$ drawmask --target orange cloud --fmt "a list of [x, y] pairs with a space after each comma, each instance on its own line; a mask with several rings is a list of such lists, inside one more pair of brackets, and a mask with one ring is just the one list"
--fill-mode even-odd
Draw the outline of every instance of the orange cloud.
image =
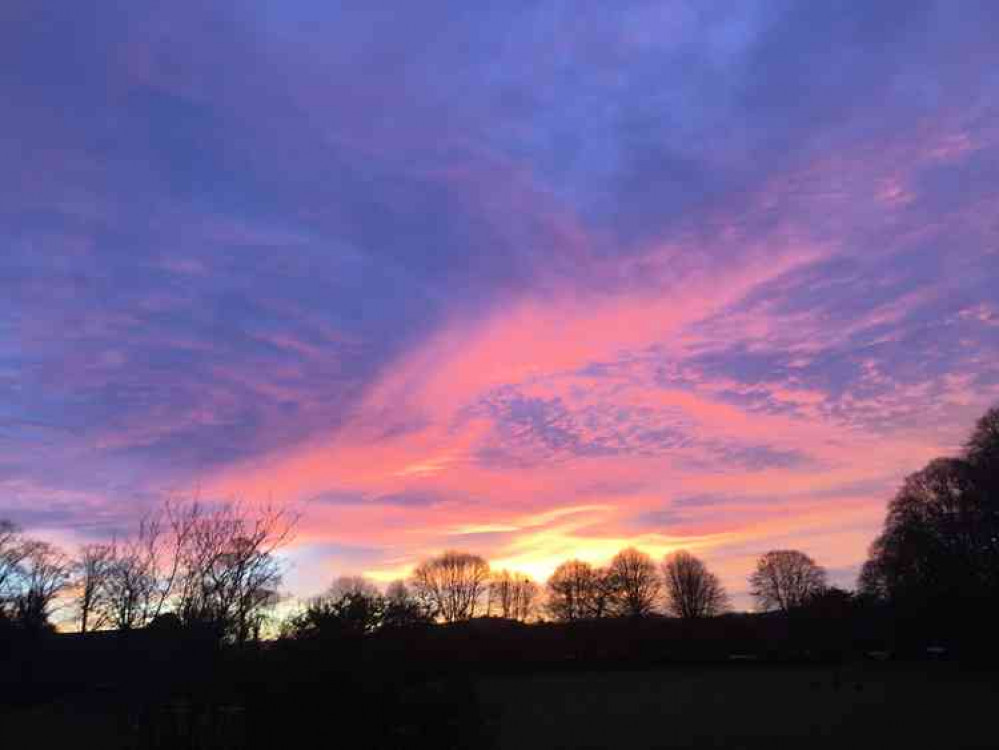
[[[489, 556], [495, 564], [543, 577], [568, 556], [601, 562], [628, 544], [659, 556], [686, 546], [717, 562], [727, 583], [740, 588], [754, 556], [771, 545], [803, 545], [826, 565], [845, 569], [859, 562], [882, 517], [884, 502], [903, 474], [954, 445], [958, 423], [934, 434], [900, 419], [917, 403], [933, 402], [973, 412], [989, 394], [968, 398], [969, 382], [946, 373], [918, 382], [894, 382], [873, 357], [855, 362], [861, 387], [840, 394], [792, 374], [866, 336], [876, 344], [938, 295], [935, 289], [917, 289], [830, 326], [819, 309], [782, 309], [774, 302], [803, 272], [839, 254], [841, 248], [786, 221], [754, 241], [733, 217], [721, 216], [712, 246], [684, 237], [591, 271], [604, 285], [550, 281], [473, 318], [454, 318], [383, 371], [335, 434], [236, 466], [209, 478], [208, 491], [226, 495], [267, 495], [295, 500], [325, 497], [309, 506], [308, 538], [378, 546], [385, 551], [382, 561], [363, 564], [364, 571], [382, 580], [405, 573], [419, 556], [458, 545]], [[785, 356], [789, 371], [750, 381], [697, 365], [698, 358], [735, 344], [754, 356]], [[882, 197], [896, 202], [909, 173], [843, 156], [811, 165], [804, 177], [834, 173], [891, 187]], [[763, 212], [795, 187], [797, 176], [776, 180], [753, 200], [750, 212]], [[681, 499], [710, 494], [719, 501], [702, 507], [683, 506]], [[813, 209], [833, 204], [843, 197], [830, 192], [815, 199]], [[963, 140], [945, 139], [948, 158], [960, 156]], [[663, 510], [676, 511], [660, 524], [638, 520]], [[918, 158], [922, 145], [905, 143], [895, 150]], [[586, 238], [573, 235], [573, 244], [587, 246]], [[944, 158], [934, 150], [922, 159]]]

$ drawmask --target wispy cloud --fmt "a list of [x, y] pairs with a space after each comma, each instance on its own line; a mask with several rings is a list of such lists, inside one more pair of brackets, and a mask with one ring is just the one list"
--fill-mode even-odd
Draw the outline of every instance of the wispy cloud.
[[921, 1], [840, 8], [810, 4], [657, 4], [546, 3], [485, 9], [443, 0], [413, 6], [305, 3], [204, 5], [186, 1], [155, 8], [58, 8], [17, 1], [0, 9], [0, 85], [7, 138], [0, 140], [0, 449], [0, 513], [68, 540], [126, 523], [163, 495], [187, 491], [303, 502], [292, 584], [306, 590], [334, 571], [398, 576], [427, 552], [461, 543], [507, 566], [542, 575], [564, 556], [601, 561], [627, 543], [658, 554], [687, 545], [708, 557], [737, 591], [753, 554], [775, 544], [801, 546], [841, 572], [856, 568], [898, 478], [938, 452], [954, 450], [976, 415], [999, 396], [999, 262], [995, 10]]

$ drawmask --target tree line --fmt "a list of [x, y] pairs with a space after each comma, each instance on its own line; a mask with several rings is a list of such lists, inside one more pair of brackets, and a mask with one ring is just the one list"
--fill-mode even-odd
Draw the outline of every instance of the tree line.
[[[143, 518], [133, 536], [84, 546], [73, 559], [49, 543], [28, 538], [9, 522], [0, 521], [0, 625], [39, 629], [47, 627], [55, 609], [68, 601], [80, 631], [136, 629], [153, 625], [200, 629], [228, 642], [255, 640], [280, 598], [281, 566], [276, 552], [290, 540], [296, 519], [286, 511], [271, 508], [253, 509], [238, 503], [207, 505], [197, 502], [169, 502], [158, 512]], [[341, 577], [323, 594], [307, 601], [279, 625], [281, 635], [296, 638], [319, 634], [367, 635], [385, 629], [458, 622], [484, 616], [520, 621], [570, 622], [606, 618], [638, 618], [659, 614], [693, 621], [729, 612], [730, 600], [718, 577], [698, 557], [681, 549], [658, 562], [636, 548], [626, 548], [601, 568], [578, 559], [562, 563], [543, 585], [516, 571], [492, 571], [486, 559], [468, 552], [448, 551], [420, 562], [407, 579], [394, 582], [383, 591], [361, 577]], [[999, 596], [999, 406], [980, 418], [959, 457], [937, 459], [906, 479], [889, 505], [883, 531], [874, 542], [853, 594], [829, 586], [825, 569], [799, 550], [772, 550], [760, 556], [747, 581], [758, 610], [789, 613], [822, 601], [850, 598], [921, 615], [973, 608], [978, 612], [994, 612]]]
[[[126, 631], [153, 625], [208, 629], [224, 640], [240, 643], [257, 637], [267, 614], [279, 600], [280, 568], [275, 552], [288, 540], [293, 520], [279, 510], [250, 511], [241, 505], [206, 506], [196, 503], [168, 503], [161, 512], [141, 520], [135, 537], [83, 546], [76, 558], [70, 558], [50, 544], [26, 538], [8, 521], [0, 525], [0, 618], [29, 629], [45, 627], [61, 594], [68, 600], [80, 632], [109, 629]], [[560, 565], [542, 587], [526, 575], [506, 570], [492, 572], [486, 559], [468, 552], [448, 551], [418, 563], [409, 579], [392, 582], [384, 592], [363, 577], [341, 577], [322, 595], [310, 600], [280, 625], [285, 636], [321, 631], [366, 634], [385, 628], [464, 621], [484, 615], [525, 622], [548, 619], [562, 622], [609, 617], [641, 617], [659, 613], [684, 618], [710, 617], [729, 611], [729, 599], [718, 577], [698, 558], [682, 549], [656, 564], [649, 555], [632, 547], [620, 551], [605, 568], [574, 559]], [[825, 588], [825, 572], [803, 552], [774, 550], [761, 557], [751, 579], [752, 592], [761, 609], [791, 609]]]
[[159, 511], [142, 518], [133, 536], [85, 545], [72, 558], [53, 545], [27, 537], [9, 521], [0, 521], [0, 625], [28, 630], [46, 629], [56, 609], [69, 606], [81, 632], [109, 629], [127, 631], [152, 626], [180, 626], [204, 631], [226, 641], [243, 642], [258, 636], [266, 616], [278, 601], [282, 570], [275, 552], [289, 540], [295, 520], [286, 510], [270, 508], [251, 509], [238, 503], [214, 505], [169, 501]]
[[[338, 579], [326, 593], [307, 602], [301, 610], [286, 621], [282, 630], [286, 636], [299, 637], [329, 633], [371, 633], [380, 629], [437, 622], [455, 623], [483, 616], [526, 622], [539, 621], [569, 622], [607, 618], [637, 618], [658, 614], [690, 620], [716, 616], [730, 611], [729, 598], [718, 577], [698, 558], [684, 550], [666, 556], [658, 566], [651, 556], [633, 547], [620, 551], [604, 568], [577, 559], [562, 563], [542, 586], [525, 575], [503, 570], [491, 573], [486, 559], [468, 552], [448, 551], [419, 563], [409, 581], [394, 581], [383, 594], [371, 583], [355, 576]], [[801, 551], [776, 549], [760, 557], [750, 579], [751, 593], [760, 609], [789, 611], [828, 591], [825, 570]]]

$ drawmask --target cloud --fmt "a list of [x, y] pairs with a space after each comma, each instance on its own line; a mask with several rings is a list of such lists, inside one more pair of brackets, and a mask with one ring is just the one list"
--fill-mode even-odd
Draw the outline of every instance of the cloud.
[[958, 444], [977, 414], [998, 397], [997, 123], [995, 11], [983, 4], [955, 13], [945, 2], [881, 3], [877, 7], [772, 3], [624, 3], [609, 17], [602, 3], [505, 4], [481, 8], [438, 0], [415, 7], [296, 2], [260, 7], [224, 3], [210, 8], [186, 1], [155, 8], [51, 8], [16, 2], [0, 9], [0, 74], [8, 139], [0, 141], [0, 381], [1, 513], [68, 539], [121, 525], [164, 495], [188, 492], [305, 502], [293, 586], [315, 587], [328, 572], [400, 575], [419, 557], [459, 541], [499, 563], [542, 575], [564, 556], [601, 561], [627, 543], [660, 555], [685, 543], [710, 559], [736, 588], [757, 551], [776, 544], [800, 546], [844, 574], [856, 568], [898, 478]]

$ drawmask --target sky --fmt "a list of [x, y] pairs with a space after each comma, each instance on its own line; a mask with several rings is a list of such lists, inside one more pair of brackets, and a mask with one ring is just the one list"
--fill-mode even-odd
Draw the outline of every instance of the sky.
[[391, 581], [425, 556], [454, 547], [541, 578], [568, 557], [601, 563], [629, 544], [657, 557], [683, 547], [706, 559], [742, 605], [753, 560], [768, 548], [801, 548], [850, 586], [899, 480], [934, 456], [956, 452], [978, 416], [999, 400], [999, 8], [994, 2], [590, 2], [365, 2], [322, 0], [132, 3], [6, 0], [0, 12], [0, 515], [68, 547], [125, 531], [166, 497], [272, 502], [301, 513], [285, 579], [292, 594], [313, 595], [341, 573]]

